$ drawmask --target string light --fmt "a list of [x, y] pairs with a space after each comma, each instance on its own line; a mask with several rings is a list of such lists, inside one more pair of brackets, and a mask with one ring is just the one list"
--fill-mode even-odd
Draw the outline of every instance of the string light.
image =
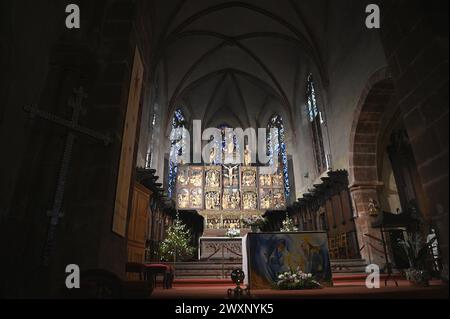
[[[178, 159], [182, 152], [185, 145], [186, 140], [184, 134], [180, 140], [172, 141], [169, 158], [169, 163], [168, 186], [168, 195], [170, 199], [173, 194], [175, 188], [178, 171]], [[183, 113], [181, 109], [177, 109], [174, 113], [172, 124], [172, 130], [178, 128], [185, 127], [185, 118]]]
[[[269, 154], [269, 164], [272, 165], [276, 154], [278, 161], [280, 156], [281, 158], [282, 167], [283, 173], [285, 193], [286, 198], [288, 198], [290, 194], [289, 172], [288, 165], [287, 151], [285, 141], [285, 131], [283, 123], [282, 117], [278, 115], [274, 115], [269, 122], [268, 128], [269, 130], [268, 146]], [[274, 151], [270, 146], [272, 138], [274, 142]], [[271, 133], [270, 128], [274, 128], [278, 129], [274, 131], [274, 136], [272, 136], [272, 131]]]

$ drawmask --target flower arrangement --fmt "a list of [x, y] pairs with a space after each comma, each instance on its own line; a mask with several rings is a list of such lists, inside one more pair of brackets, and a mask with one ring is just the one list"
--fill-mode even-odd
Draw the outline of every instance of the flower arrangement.
[[322, 288], [321, 284], [314, 279], [311, 273], [305, 273], [298, 267], [295, 271], [291, 270], [280, 274], [279, 273], [275, 288], [283, 290], [292, 290], [311, 289], [315, 289]]
[[225, 235], [230, 238], [234, 238], [240, 236], [240, 231], [239, 229], [231, 228], [229, 229], [228, 229]]
[[267, 220], [263, 217], [259, 215], [252, 215], [254, 216], [242, 218], [244, 219], [243, 220], [244, 225], [252, 227], [252, 226], [256, 226], [260, 227], [264, 225], [266, 221]]
[[282, 225], [282, 229], [281, 227], [280, 232], [294, 232], [298, 231], [298, 229], [294, 224], [294, 223], [293, 219], [290, 218], [288, 214], [286, 214], [286, 217], [284, 221], [283, 219]]

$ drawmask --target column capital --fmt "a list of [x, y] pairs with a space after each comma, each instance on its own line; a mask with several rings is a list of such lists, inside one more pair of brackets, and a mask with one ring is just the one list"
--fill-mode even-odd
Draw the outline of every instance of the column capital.
[[372, 182], [355, 182], [350, 185], [349, 184], [349, 189], [352, 193], [354, 191], [365, 190], [377, 190], [383, 187], [384, 187], [384, 183], [380, 181], [374, 181]]

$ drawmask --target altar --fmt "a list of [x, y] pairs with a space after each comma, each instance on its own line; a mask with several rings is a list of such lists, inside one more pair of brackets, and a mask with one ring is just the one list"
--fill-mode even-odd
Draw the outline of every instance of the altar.
[[199, 260], [242, 260], [242, 237], [231, 238], [225, 237], [201, 237], [199, 240], [199, 252], [198, 256]]

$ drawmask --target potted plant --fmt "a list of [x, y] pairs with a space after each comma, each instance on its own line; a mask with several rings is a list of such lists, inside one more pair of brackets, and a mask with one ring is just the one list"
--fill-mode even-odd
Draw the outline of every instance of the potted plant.
[[246, 227], [251, 227], [249, 228], [253, 231], [251, 232], [258, 232], [263, 225], [265, 224], [266, 220], [265, 218], [259, 215], [254, 215], [252, 216], [243, 218], [243, 222]]
[[399, 240], [398, 242], [407, 256], [410, 267], [405, 271], [406, 278], [413, 284], [417, 286], [429, 286], [430, 275], [425, 267], [425, 262], [427, 255], [429, 252], [429, 248], [435, 239], [434, 237], [430, 242], [426, 242], [423, 238], [419, 233], [413, 233], [410, 237], [405, 240]]

